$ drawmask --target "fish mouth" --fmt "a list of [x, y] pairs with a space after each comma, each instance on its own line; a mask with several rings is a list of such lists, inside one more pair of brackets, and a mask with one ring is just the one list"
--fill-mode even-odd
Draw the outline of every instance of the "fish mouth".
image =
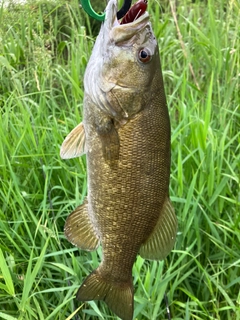
[[[114, 43], [122, 42], [126, 41], [130, 39], [137, 33], [147, 25], [149, 21], [149, 15], [146, 10], [143, 14], [139, 14], [139, 10], [131, 14], [131, 22], [127, 22], [121, 23], [121, 21], [117, 19], [118, 4], [118, 0], [109, 0], [106, 10], [106, 15], [105, 19], [104, 26], [109, 36], [111, 41], [114, 41]], [[130, 8], [128, 12], [132, 9]]]

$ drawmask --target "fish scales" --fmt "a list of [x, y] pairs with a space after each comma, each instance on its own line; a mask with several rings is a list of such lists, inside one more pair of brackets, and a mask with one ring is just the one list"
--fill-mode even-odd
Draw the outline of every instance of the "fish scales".
[[88, 180], [88, 195], [84, 202], [67, 219], [65, 226], [65, 234], [70, 242], [82, 249], [92, 251], [102, 244], [102, 260], [99, 267], [87, 277], [78, 291], [77, 298], [82, 301], [97, 300], [104, 300], [113, 312], [124, 320], [131, 320], [133, 316], [133, 293], [132, 268], [138, 252], [143, 258], [160, 260], [165, 258], [174, 245], [177, 228], [177, 221], [169, 197], [170, 157], [170, 122], [167, 107], [157, 43], [152, 31], [147, 11], [132, 22], [120, 25], [116, 20], [117, 0], [110, 0], [106, 10], [106, 18], [98, 37], [85, 73], [84, 86], [84, 119], [66, 138], [61, 148], [61, 157], [72, 158], [86, 153]]
[[[121, 277], [126, 277], [126, 271], [131, 274], [133, 263], [142, 243], [146, 241], [149, 235], [155, 226], [168, 191], [169, 175], [169, 169], [165, 170], [169, 165], [169, 147], [167, 143], [160, 142], [169, 139], [169, 124], [162, 126], [153, 126], [154, 122], [160, 123], [161, 115], [161, 109], [157, 108], [158, 104], [153, 101], [140, 115], [130, 121], [119, 131], [120, 145], [119, 163], [117, 167], [113, 169], [107, 165], [103, 156], [101, 156], [101, 142], [93, 125], [93, 130], [89, 132], [89, 136], [93, 137], [94, 145], [92, 145], [92, 156], [87, 158], [87, 165], [89, 172], [89, 191], [91, 199], [92, 210], [95, 214], [96, 223], [99, 227], [98, 231], [100, 236], [104, 254], [103, 269], [107, 269], [107, 266], [111, 266], [111, 275], [121, 279]], [[85, 115], [85, 121], [91, 124], [92, 107], [88, 105]], [[110, 247], [115, 250], [104, 250]], [[129, 267], [124, 268], [125, 263]], [[128, 261], [125, 260], [127, 255]]]

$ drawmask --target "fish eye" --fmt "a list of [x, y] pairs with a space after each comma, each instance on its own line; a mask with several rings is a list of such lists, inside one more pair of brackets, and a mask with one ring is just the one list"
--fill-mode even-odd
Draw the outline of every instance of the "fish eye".
[[149, 49], [145, 48], [141, 48], [143, 49], [140, 49], [138, 53], [138, 57], [139, 61], [143, 63], [147, 63], [147, 62], [151, 61], [152, 57], [151, 52], [150, 53]]

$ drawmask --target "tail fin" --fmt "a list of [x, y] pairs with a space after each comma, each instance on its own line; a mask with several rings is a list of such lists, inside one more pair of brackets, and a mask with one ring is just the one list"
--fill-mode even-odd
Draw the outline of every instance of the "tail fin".
[[98, 268], [91, 273], [85, 280], [79, 289], [77, 293], [77, 299], [81, 301], [100, 300], [105, 301], [109, 308], [119, 317], [124, 320], [132, 320], [133, 316], [133, 288], [132, 279], [129, 279], [129, 282], [124, 283], [111, 281], [102, 277], [100, 273]]

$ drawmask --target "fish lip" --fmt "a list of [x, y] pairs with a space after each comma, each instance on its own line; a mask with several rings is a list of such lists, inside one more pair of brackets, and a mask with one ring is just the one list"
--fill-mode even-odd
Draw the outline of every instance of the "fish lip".
[[128, 23], [122, 24], [118, 21], [117, 16], [118, 7], [117, 5], [118, 1], [116, 0], [110, 0], [107, 6], [106, 11], [106, 15], [104, 25], [105, 30], [108, 34], [111, 40], [115, 42], [115, 43], [127, 40], [134, 36], [134, 35], [142, 29], [148, 24], [149, 20], [149, 15], [147, 11], [134, 21]]

